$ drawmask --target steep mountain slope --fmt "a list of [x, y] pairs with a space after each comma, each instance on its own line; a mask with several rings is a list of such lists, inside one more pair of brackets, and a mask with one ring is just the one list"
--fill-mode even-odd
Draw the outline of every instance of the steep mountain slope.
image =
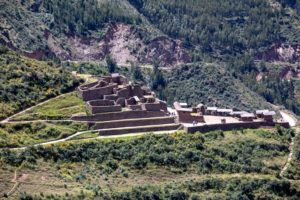
[[272, 105], [265, 102], [263, 98], [248, 88], [240, 81], [235, 78], [219, 64], [211, 63], [194, 63], [196, 64], [182, 66], [182, 67], [172, 71], [168, 79], [169, 83], [166, 89], [166, 94], [170, 103], [176, 100], [186, 102], [195, 106], [200, 102], [210, 106], [224, 106], [230, 108], [235, 108], [250, 111], [257, 109], [272, 109]]
[[2, 8], [0, 12], [1, 19], [0, 32], [0, 43], [5, 44], [11, 48], [16, 50], [25, 55], [38, 59], [55, 56], [61, 60], [96, 61], [102, 60], [109, 54], [121, 65], [127, 65], [131, 62], [138, 62], [144, 64], [150, 64], [156, 61], [160, 61], [162, 65], [169, 66], [191, 61], [189, 54], [183, 49], [181, 41], [173, 40], [163, 35], [159, 30], [152, 27], [149, 24], [127, 1], [115, 1], [111, 2], [106, 0], [96, 1], [91, 0], [86, 1], [84, 5], [80, 5], [80, 1], [71, 2], [51, 1], [44, 0], [40, 1], [35, 1], [22, 1], [16, 4], [14, 2], [0, 1]]

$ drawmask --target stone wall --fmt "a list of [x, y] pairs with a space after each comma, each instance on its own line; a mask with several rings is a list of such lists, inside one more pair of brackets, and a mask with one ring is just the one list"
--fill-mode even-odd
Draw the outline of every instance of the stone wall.
[[86, 91], [84, 90], [79, 91], [80, 94], [84, 101], [88, 101], [100, 99], [104, 99], [103, 98], [104, 95], [108, 95], [113, 94], [113, 89], [117, 87], [117, 86], [115, 83], [114, 85], [110, 85], [103, 87], [95, 89], [87, 90]]
[[91, 122], [96, 121], [107, 121], [118, 120], [127, 119], [146, 118], [157, 117], [161, 117], [165, 116], [165, 113], [160, 111], [125, 111], [127, 112], [123, 112], [105, 113], [97, 114], [89, 116], [74, 116], [70, 119], [77, 121], [87, 121]]
[[175, 130], [179, 128], [179, 125], [177, 124], [173, 124], [175, 125], [164, 125], [160, 126], [146, 127], [142, 127], [128, 128], [114, 129], [110, 130], [110, 129], [105, 130], [101, 130], [99, 133], [99, 135], [103, 136], [108, 135], [118, 135], [130, 133], [134, 133], [149, 132], [149, 133], [155, 131], [162, 131]]
[[203, 115], [200, 115], [196, 113], [193, 113], [196, 115], [192, 115], [192, 113], [187, 111], [177, 110], [178, 118], [179, 122], [184, 123], [191, 123], [195, 122], [199, 123], [203, 123], [205, 122], [204, 119]]
[[140, 105], [129, 105], [128, 108], [132, 110], [142, 110], [142, 106]]
[[256, 129], [264, 127], [273, 127], [277, 125], [277, 124], [282, 126], [286, 128], [289, 128], [289, 124], [285, 122], [275, 123], [277, 122], [266, 122], [262, 121], [264, 122], [246, 122], [236, 123], [220, 124], [200, 125], [188, 127], [184, 127], [184, 130], [189, 133], [201, 132], [203, 133], [216, 130], [220, 130], [225, 131], [243, 129]]
[[92, 114], [106, 113], [113, 112], [118, 112], [122, 111], [122, 107], [119, 105], [114, 105], [110, 106], [92, 106], [88, 108], [90, 109]]
[[152, 111], [160, 111], [161, 109], [161, 105], [158, 101], [158, 103], [148, 103], [142, 104], [142, 108], [143, 110]]
[[100, 123], [96, 123], [96, 129], [101, 129], [125, 127], [132, 127], [150, 125], [169, 124], [173, 124], [174, 122], [174, 118], [170, 117], [160, 117], [158, 118], [151, 118], [137, 119], [123, 120], [104, 122]]
[[95, 100], [87, 102], [87, 105], [90, 106], [110, 106], [115, 105], [115, 102], [111, 100]]

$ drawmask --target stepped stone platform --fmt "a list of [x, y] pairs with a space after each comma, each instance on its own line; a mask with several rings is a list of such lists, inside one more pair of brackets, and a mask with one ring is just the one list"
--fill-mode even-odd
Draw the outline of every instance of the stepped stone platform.
[[87, 122], [95, 125], [96, 129], [100, 129], [100, 135], [109, 135], [157, 131], [166, 130], [175, 130], [180, 126], [176, 122], [174, 116], [169, 116], [166, 103], [156, 98], [155, 94], [148, 88], [138, 85], [130, 83], [125, 77], [118, 74], [113, 74], [110, 76], [99, 77], [97, 82], [88, 84], [78, 87], [78, 94], [86, 103], [87, 108], [91, 114], [86, 116], [73, 116], [71, 120]]

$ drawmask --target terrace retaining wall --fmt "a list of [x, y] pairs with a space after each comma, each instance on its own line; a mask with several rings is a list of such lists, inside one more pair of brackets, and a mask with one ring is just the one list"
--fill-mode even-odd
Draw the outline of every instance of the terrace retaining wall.
[[104, 113], [117, 112], [118, 112], [122, 111], [122, 107], [119, 105], [114, 105], [110, 106], [91, 106], [90, 109], [92, 114]]
[[283, 127], [288, 128], [290, 127], [288, 123], [286, 122], [267, 122], [263, 121], [261, 122], [247, 122], [235, 123], [221, 124], [217, 124], [201, 125], [203, 126], [198, 125], [189, 127], [184, 127], [184, 130], [189, 133], [201, 132], [203, 133], [216, 130], [220, 130], [225, 131], [243, 129], [256, 129], [264, 127], [273, 127], [277, 125], [279, 125]]
[[84, 101], [88, 101], [102, 99], [104, 95], [108, 95], [113, 94], [113, 89], [117, 87], [116, 83], [115, 85], [109, 85], [104, 87], [88, 90], [80, 90], [79, 93], [81, 97], [82, 97]]
[[99, 135], [103, 136], [108, 135], [118, 135], [130, 133], [138, 133], [147, 132], [160, 131], [175, 130], [179, 128], [179, 125], [177, 124], [173, 124], [175, 125], [163, 126], [165, 125], [153, 127], [141, 127], [133, 128], [115, 129], [111, 129], [99, 131]]
[[104, 129], [111, 128], [128, 127], [132, 127], [141, 126], [152, 125], [167, 124], [171, 124], [175, 123], [174, 118], [170, 117], [165, 117], [167, 118], [156, 118], [138, 119], [119, 121], [111, 121], [100, 123], [96, 123], [96, 129]]
[[160, 111], [125, 111], [123, 112], [119, 112], [105, 113], [97, 114], [89, 116], [75, 116], [71, 117], [72, 120], [79, 121], [88, 121], [92, 122], [101, 121], [107, 121], [118, 120], [127, 119], [146, 118], [157, 117], [161, 117], [165, 116], [165, 113]]

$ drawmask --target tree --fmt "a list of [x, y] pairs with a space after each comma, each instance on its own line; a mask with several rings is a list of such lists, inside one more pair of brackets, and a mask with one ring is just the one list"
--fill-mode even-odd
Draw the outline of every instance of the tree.
[[132, 64], [131, 68], [131, 72], [132, 78], [135, 82], [143, 82], [144, 80], [143, 74], [142, 73], [140, 67]]
[[158, 65], [154, 65], [153, 72], [151, 76], [152, 81], [151, 86], [152, 89], [155, 90], [164, 89], [166, 86], [166, 81], [162, 72], [159, 68]]
[[114, 73], [116, 71], [117, 65], [116, 61], [109, 55], [106, 57], [106, 62], [109, 73]]

